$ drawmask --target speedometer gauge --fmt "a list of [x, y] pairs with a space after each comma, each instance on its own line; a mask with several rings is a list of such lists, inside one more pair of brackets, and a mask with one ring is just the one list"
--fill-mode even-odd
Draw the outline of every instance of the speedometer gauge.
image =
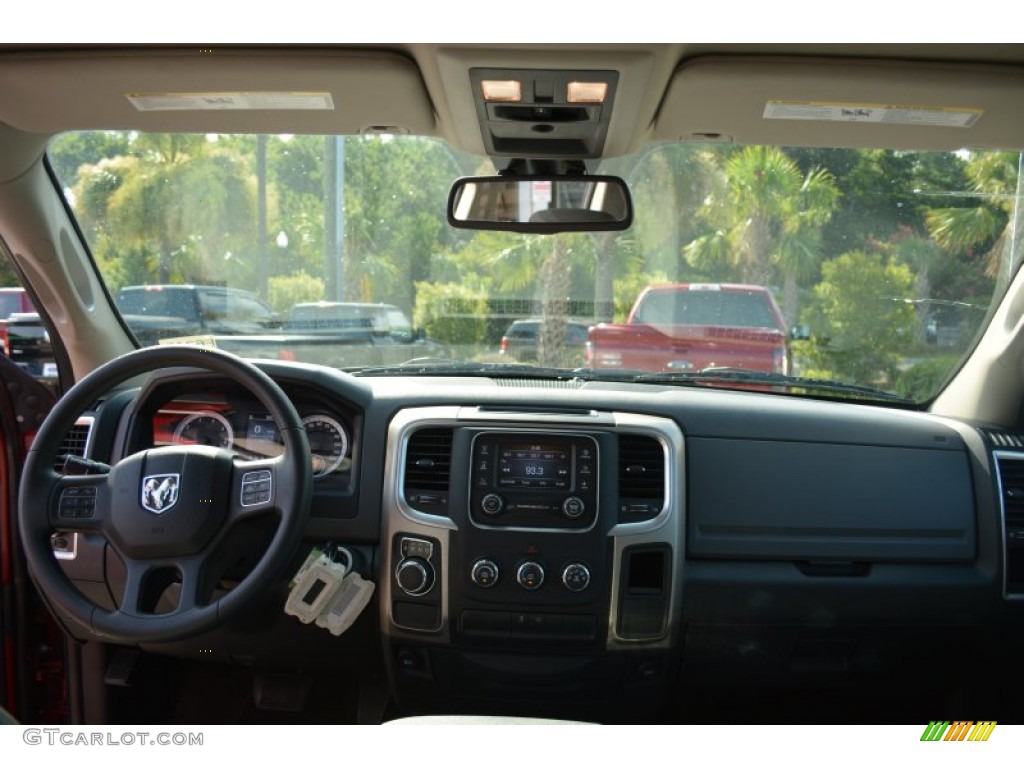
[[348, 451], [348, 436], [343, 426], [335, 419], [327, 415], [315, 414], [303, 418], [302, 422], [306, 431], [311, 450], [313, 478], [318, 478], [332, 473], [340, 466]]
[[177, 425], [173, 434], [173, 443], [177, 444], [198, 445], [206, 445], [221, 448], [231, 448], [233, 444], [233, 430], [226, 417], [219, 413], [212, 411], [201, 411], [186, 415]]

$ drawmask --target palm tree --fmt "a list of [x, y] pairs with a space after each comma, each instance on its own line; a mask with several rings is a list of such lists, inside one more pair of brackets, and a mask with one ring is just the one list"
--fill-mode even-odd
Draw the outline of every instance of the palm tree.
[[[1012, 234], [1020, 231], [1020, 207], [1018, 203], [1023, 192], [1024, 174], [1020, 173], [1024, 154], [1013, 152], [981, 152], [972, 154], [968, 161], [966, 170], [974, 191], [983, 201], [974, 207], [949, 207], [932, 209], [926, 213], [926, 224], [931, 235], [940, 246], [951, 251], [962, 252], [986, 245], [986, 273], [991, 276], [1009, 277], [1020, 262], [1023, 250], [1019, 238], [1015, 241]], [[1006, 269], [1001, 273], [1001, 265]]]
[[798, 285], [814, 275], [820, 256], [821, 231], [835, 209], [840, 193], [830, 172], [817, 167], [804, 175], [794, 160], [777, 147], [750, 146], [733, 155], [703, 205], [703, 215], [711, 225], [711, 231], [691, 241], [684, 249], [684, 257], [688, 263], [706, 273], [720, 277], [725, 275], [727, 266], [738, 269], [743, 282], [768, 285], [777, 277], [783, 283], [782, 309], [787, 324], [792, 325], [797, 317]]

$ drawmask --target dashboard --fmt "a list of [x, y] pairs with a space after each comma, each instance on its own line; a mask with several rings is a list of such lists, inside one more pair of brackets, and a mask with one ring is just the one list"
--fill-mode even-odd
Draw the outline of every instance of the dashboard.
[[[276, 666], [381, 664], [389, 694], [411, 711], [503, 711], [603, 719], [658, 718], [670, 707], [695, 721], [714, 721], [759, 686], [805, 693], [803, 716], [813, 716], [810, 694], [863, 718], [894, 679], [909, 694], [888, 699], [894, 720], [918, 716], [917, 709], [955, 689], [986, 701], [1016, 649], [1012, 638], [1024, 622], [1024, 508], [1016, 512], [1024, 482], [1024, 441], [1005, 433], [911, 411], [748, 392], [457, 377], [361, 378], [311, 366], [261, 363], [297, 406], [313, 449], [313, 507], [303, 550], [329, 542], [350, 549], [362, 575], [376, 582], [376, 598], [349, 634], [337, 637], [279, 616], [286, 591], [268, 596], [265, 619], [246, 637], [228, 630], [216, 636], [226, 662]], [[228, 448], [242, 456], [272, 456], [281, 449], [276, 426], [256, 399], [222, 379], [168, 372], [117, 404], [113, 398], [94, 414], [97, 426], [90, 450], [98, 458], [179, 442]], [[152, 646], [154, 652], [197, 658], [210, 637]], [[935, 680], [934, 665], [965, 656], [987, 660]]]

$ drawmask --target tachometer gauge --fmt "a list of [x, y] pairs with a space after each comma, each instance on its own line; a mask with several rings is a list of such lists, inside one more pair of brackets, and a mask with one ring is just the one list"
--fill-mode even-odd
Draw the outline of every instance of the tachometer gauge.
[[314, 478], [325, 476], [337, 470], [342, 463], [348, 451], [348, 436], [343, 426], [335, 419], [326, 415], [316, 414], [302, 418], [302, 422], [305, 428], [310, 446], [312, 459], [312, 469]]
[[176, 444], [205, 445], [230, 449], [233, 445], [233, 430], [225, 416], [213, 411], [203, 411], [189, 414], [180, 421], [174, 430], [172, 442]]

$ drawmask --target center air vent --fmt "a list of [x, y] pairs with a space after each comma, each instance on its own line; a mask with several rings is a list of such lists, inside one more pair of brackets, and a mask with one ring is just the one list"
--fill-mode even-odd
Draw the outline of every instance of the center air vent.
[[661, 443], [652, 437], [633, 434], [621, 434], [619, 438], [619, 459], [618, 472], [620, 503], [620, 522], [631, 522], [652, 519], [661, 511], [665, 503], [665, 452]]
[[68, 457], [73, 456], [81, 458], [87, 458], [90, 434], [93, 423], [93, 417], [83, 416], [78, 419], [75, 424], [65, 435], [61, 443], [54, 461], [54, 468], [58, 473], [65, 474], [64, 467]]
[[452, 448], [453, 429], [449, 428], [433, 428], [416, 431], [408, 440], [404, 470], [403, 494], [409, 506], [433, 514], [446, 514], [447, 510]]
[[1000, 454], [995, 457], [999, 483], [1005, 535], [1005, 582], [1004, 593], [1008, 596], [1024, 597], [1024, 454]]

